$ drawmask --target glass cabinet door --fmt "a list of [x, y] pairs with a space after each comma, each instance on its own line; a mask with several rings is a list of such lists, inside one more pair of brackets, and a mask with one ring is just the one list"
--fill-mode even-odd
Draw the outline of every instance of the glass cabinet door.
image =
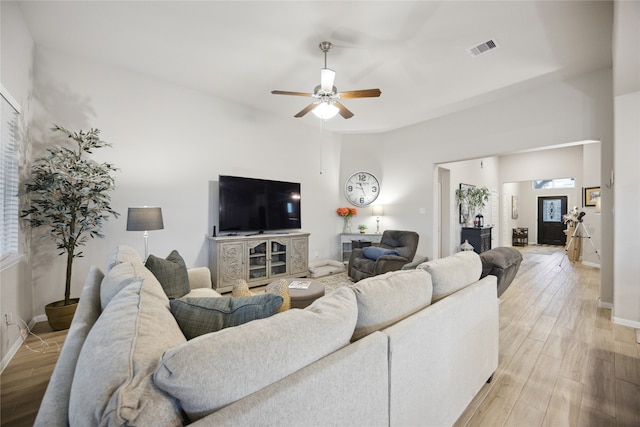
[[270, 265], [270, 276], [277, 276], [287, 274], [287, 252], [289, 244], [289, 240], [271, 240]]
[[248, 242], [249, 272], [248, 281], [265, 278], [267, 275], [267, 241], [256, 241], [254, 242]]

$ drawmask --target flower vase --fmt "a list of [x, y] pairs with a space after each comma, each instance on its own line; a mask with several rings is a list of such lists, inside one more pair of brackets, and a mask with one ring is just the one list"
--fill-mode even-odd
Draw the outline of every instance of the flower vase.
[[470, 211], [469, 214], [468, 214], [465, 226], [469, 228], [474, 227], [474, 218], [472, 213]]
[[343, 232], [343, 234], [350, 234], [352, 233], [351, 226], [351, 217], [344, 217]]

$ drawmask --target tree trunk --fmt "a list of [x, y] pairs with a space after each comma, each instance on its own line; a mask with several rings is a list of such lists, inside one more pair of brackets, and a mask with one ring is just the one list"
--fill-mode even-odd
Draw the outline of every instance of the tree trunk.
[[75, 247], [74, 241], [70, 241], [70, 246], [67, 250], [67, 257], [66, 276], [65, 291], [65, 295], [64, 304], [68, 306], [71, 302], [70, 295], [72, 271], [74, 247]]

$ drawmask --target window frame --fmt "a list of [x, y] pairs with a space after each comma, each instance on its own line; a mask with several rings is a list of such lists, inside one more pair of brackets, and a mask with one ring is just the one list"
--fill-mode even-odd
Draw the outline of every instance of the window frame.
[[[2, 270], [16, 263], [21, 258], [19, 238], [19, 199], [17, 194], [19, 187], [19, 149], [20, 145], [19, 126], [22, 110], [20, 105], [4, 86], [0, 84], [0, 94], [1, 110], [5, 109], [5, 101], [13, 111], [8, 110], [14, 117], [7, 118], [4, 114], [0, 113], [1, 124], [0, 129], [3, 136], [13, 136], [8, 142], [3, 137], [0, 143], [0, 174], [2, 181], [0, 189], [3, 200], [3, 206], [0, 212], [0, 228], [1, 232], [0, 251], [0, 269]], [[6, 125], [16, 126], [15, 132], [11, 133]], [[6, 242], [7, 238], [13, 241]], [[16, 193], [11, 197], [10, 193]], [[13, 201], [8, 198], [13, 197]]]

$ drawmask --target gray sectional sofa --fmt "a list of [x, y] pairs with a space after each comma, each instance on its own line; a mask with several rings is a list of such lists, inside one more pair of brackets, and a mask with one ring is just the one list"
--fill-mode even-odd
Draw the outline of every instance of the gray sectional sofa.
[[[329, 293], [305, 309], [292, 309], [269, 317], [186, 340], [171, 312], [169, 300], [160, 284], [132, 249], [120, 246], [110, 255], [104, 270], [93, 266], [88, 276], [77, 311], [38, 414], [35, 426], [134, 425], [138, 426], [211, 425], [289, 425], [444, 426], [453, 424], [498, 366], [498, 303], [495, 276], [480, 278], [482, 267], [479, 256], [472, 251], [421, 264], [417, 269], [390, 272]], [[212, 288], [207, 268], [188, 270], [192, 295], [220, 297]]]

